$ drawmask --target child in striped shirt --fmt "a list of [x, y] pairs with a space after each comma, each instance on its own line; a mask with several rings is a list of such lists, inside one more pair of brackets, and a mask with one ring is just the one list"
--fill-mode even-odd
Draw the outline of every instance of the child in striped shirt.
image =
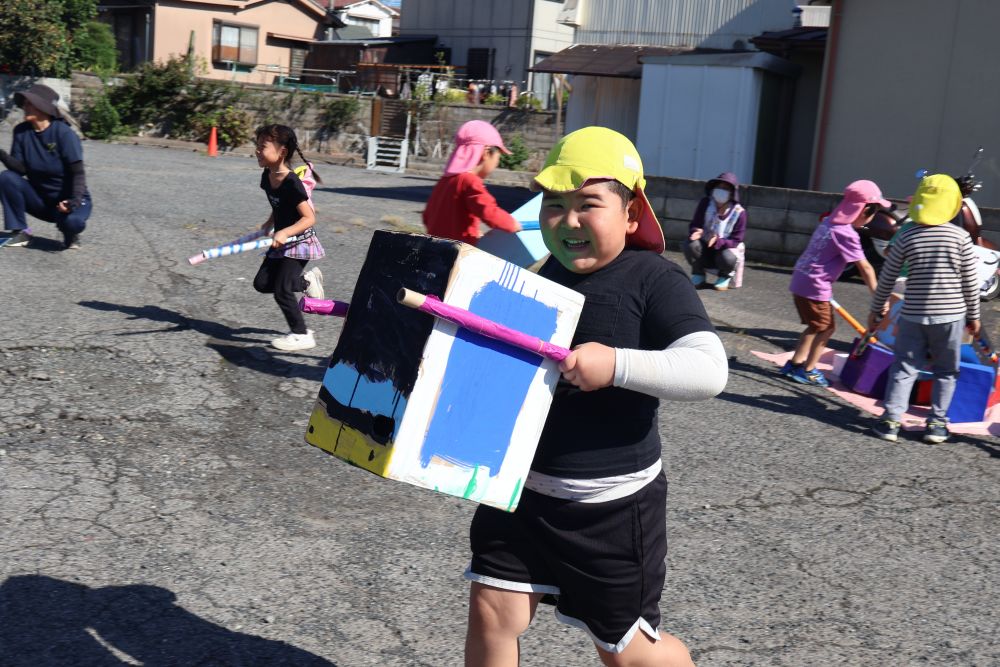
[[887, 300], [904, 264], [909, 267], [905, 299], [899, 318], [894, 348], [894, 358], [884, 400], [885, 411], [873, 428], [877, 436], [888, 441], [897, 441], [902, 415], [908, 407], [912, 387], [929, 353], [934, 378], [931, 411], [923, 436], [924, 442], [941, 443], [949, 437], [947, 414], [956, 386], [964, 329], [978, 337], [980, 326], [979, 282], [977, 276], [977, 261], [969, 234], [959, 226], [947, 224], [960, 211], [962, 196], [958, 184], [949, 175], [935, 174], [922, 179], [912, 199], [909, 214], [915, 225], [899, 233], [892, 245], [881, 271], [869, 314], [869, 330], [874, 329], [881, 317]]

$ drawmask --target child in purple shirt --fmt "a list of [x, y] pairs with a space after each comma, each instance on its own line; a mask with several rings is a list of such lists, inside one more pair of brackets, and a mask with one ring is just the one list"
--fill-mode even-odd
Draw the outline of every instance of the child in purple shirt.
[[815, 367], [827, 343], [835, 331], [835, 322], [830, 301], [832, 297], [832, 283], [837, 280], [848, 263], [854, 263], [867, 286], [873, 293], [878, 283], [874, 270], [866, 259], [856, 230], [871, 221], [878, 209], [891, 207], [874, 181], [860, 180], [847, 185], [842, 201], [814, 232], [806, 249], [796, 262], [790, 287], [801, 322], [806, 325], [791, 359], [781, 369], [781, 374], [800, 383], [825, 386], [829, 384], [822, 372]]

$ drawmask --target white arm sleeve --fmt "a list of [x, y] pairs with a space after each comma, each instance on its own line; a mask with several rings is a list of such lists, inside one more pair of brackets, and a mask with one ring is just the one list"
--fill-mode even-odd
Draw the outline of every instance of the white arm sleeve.
[[614, 386], [624, 388], [654, 396], [661, 399], [679, 401], [692, 401], [708, 399], [718, 394], [725, 388], [728, 377], [728, 361], [723, 345], [716, 333], [704, 331], [689, 334], [675, 341], [664, 350], [643, 350], [615, 348], [616, 358]]

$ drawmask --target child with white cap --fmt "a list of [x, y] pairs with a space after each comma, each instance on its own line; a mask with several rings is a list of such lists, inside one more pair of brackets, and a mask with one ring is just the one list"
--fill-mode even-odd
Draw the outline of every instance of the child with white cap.
[[693, 666], [682, 641], [661, 631], [659, 603], [666, 573], [666, 483], [657, 418], [659, 399], [690, 401], [711, 398], [725, 387], [728, 371], [726, 353], [691, 282], [681, 268], [663, 257], [663, 233], [644, 193], [645, 182], [639, 153], [626, 137], [609, 129], [589, 126], [566, 136], [554, 146], [533, 184], [544, 193], [539, 220], [543, 239], [551, 255], [538, 274], [584, 294], [585, 301], [569, 355], [559, 366], [562, 372], [518, 507], [513, 514], [480, 505], [469, 530], [473, 556], [465, 577], [472, 581], [465, 665], [518, 665], [518, 637], [526, 630], [542, 597], [555, 596], [558, 620], [586, 631], [605, 665]]
[[447, 163], [443, 175], [434, 188], [422, 215], [428, 234], [475, 244], [481, 236], [480, 223], [509, 232], [521, 231], [521, 226], [508, 212], [499, 207], [495, 199], [487, 190], [483, 182], [499, 165], [501, 153], [510, 154], [496, 128], [484, 121], [474, 120], [463, 124], [456, 133], [455, 142], [456, 146]]
[[893, 242], [881, 271], [869, 314], [869, 328], [874, 329], [885, 310], [885, 304], [904, 264], [909, 267], [905, 299], [900, 313], [894, 347], [894, 361], [891, 367], [884, 400], [885, 412], [872, 428], [877, 436], [888, 441], [897, 441], [902, 414], [908, 407], [912, 387], [929, 353], [933, 378], [930, 417], [927, 421], [923, 440], [930, 443], [940, 443], [949, 438], [947, 412], [955, 392], [964, 329], [977, 337], [980, 329], [980, 305], [977, 260], [969, 233], [956, 225], [946, 224], [958, 214], [962, 204], [962, 194], [956, 181], [948, 175], [936, 174], [923, 177], [911, 201], [909, 215], [915, 224], [901, 231]]

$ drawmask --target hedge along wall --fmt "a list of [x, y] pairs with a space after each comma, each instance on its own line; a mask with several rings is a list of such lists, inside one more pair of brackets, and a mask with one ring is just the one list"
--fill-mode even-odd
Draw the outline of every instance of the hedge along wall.
[[[237, 84], [252, 94], [237, 105], [260, 118], [270, 118], [293, 127], [305, 149], [318, 151], [355, 152], [363, 156], [371, 125], [372, 97], [359, 97], [359, 110], [353, 122], [334, 137], [326, 137], [317, 131], [320, 127], [320, 107], [324, 102], [347, 95], [291, 90], [256, 84]], [[495, 124], [506, 139], [518, 133], [533, 154], [545, 154], [557, 138], [554, 113], [531, 111], [491, 106], [433, 105], [420, 122], [419, 145], [415, 145], [414, 155], [424, 159], [438, 153], [446, 159], [452, 149], [452, 142], [458, 127], [468, 120], [479, 119]], [[100, 93], [105, 85], [99, 77], [88, 73], [74, 72], [72, 76], [73, 108], [76, 113], [87, 107], [94, 96]], [[411, 125], [411, 140], [416, 141], [418, 134], [416, 125]]]
[[[254, 115], [257, 120], [269, 119], [294, 127], [303, 149], [318, 151], [362, 150], [370, 123], [371, 99], [361, 98], [359, 108], [353, 122], [332, 138], [318, 132], [321, 122], [322, 104], [334, 98], [352, 96], [275, 88], [270, 86], [250, 84], [238, 84], [250, 94], [236, 106]], [[74, 72], [72, 76], [73, 100], [74, 112], [79, 113], [89, 105], [94, 96], [99, 95], [105, 85], [99, 77], [88, 73]]]
[[[758, 186], [740, 187], [740, 199], [747, 211], [746, 253], [749, 260], [781, 266], [792, 266], [805, 248], [822, 215], [832, 210], [841, 199], [841, 194]], [[698, 202], [705, 194], [705, 181], [662, 177], [649, 177], [647, 184], [647, 196], [663, 227], [669, 250], [679, 250], [688, 235], [688, 227]], [[982, 208], [983, 236], [1000, 246], [1000, 209]]]

